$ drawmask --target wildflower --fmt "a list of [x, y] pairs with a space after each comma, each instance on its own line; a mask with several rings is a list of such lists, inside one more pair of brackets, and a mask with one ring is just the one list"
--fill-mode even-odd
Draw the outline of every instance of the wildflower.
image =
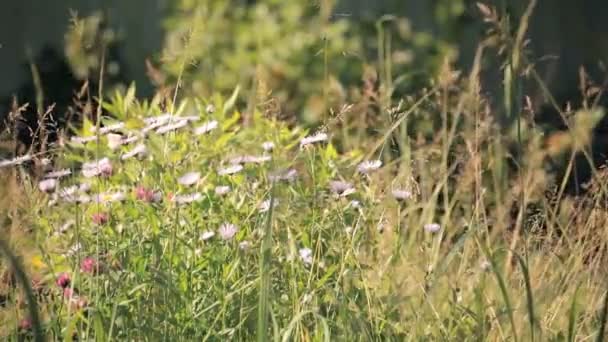
[[43, 177], [43, 178], [48, 179], [57, 179], [68, 176], [72, 174], [72, 171], [69, 169], [64, 169], [62, 170], [54, 171], [46, 173]]
[[31, 330], [33, 325], [31, 319], [29, 318], [25, 318], [20, 321], [18, 326], [20, 330], [25, 331]]
[[243, 166], [239, 164], [235, 164], [228, 167], [224, 168], [218, 170], [218, 174], [221, 176], [226, 175], [230, 175], [235, 174], [243, 170]]
[[91, 178], [96, 176], [101, 175], [106, 177], [111, 175], [113, 170], [112, 165], [108, 158], [101, 158], [103, 159], [93, 162], [83, 163], [82, 170], [83, 176], [87, 178]]
[[93, 274], [98, 272], [98, 264], [96, 260], [91, 257], [87, 257], [81, 261], [81, 270], [86, 273], [89, 273]]
[[189, 172], [178, 178], [178, 183], [185, 186], [190, 186], [195, 184], [200, 180], [200, 176], [201, 176], [200, 172]]
[[249, 163], [256, 164], [261, 164], [263, 163], [271, 160], [271, 156], [266, 155], [262, 156], [257, 156], [245, 155], [247, 156], [242, 156], [231, 159], [230, 162], [232, 164], [245, 164]]
[[69, 140], [73, 143], [78, 144], [85, 144], [89, 142], [92, 142], [97, 140], [97, 136], [92, 136], [84, 137], [74, 136]]
[[382, 166], [382, 162], [379, 160], [373, 160], [371, 161], [365, 161], [359, 164], [357, 168], [357, 171], [363, 174], [367, 174], [378, 169]]
[[310, 145], [316, 143], [323, 142], [328, 140], [328, 136], [326, 133], [320, 132], [310, 136], [306, 137], [300, 140], [300, 147], [302, 148], [308, 145]]
[[16, 165], [19, 165], [32, 159], [32, 155], [23, 155], [25, 156], [21, 156], [8, 160], [0, 160], [0, 168], [5, 167]]
[[435, 223], [424, 224], [424, 230], [431, 233], [435, 233], [439, 231], [441, 228], [441, 226], [439, 224]]
[[398, 189], [394, 189], [393, 191], [392, 189], [392, 195], [396, 200], [401, 201], [407, 200], [412, 198], [412, 194], [410, 191]]
[[210, 114], [214, 113], [216, 109], [214, 105], [212, 104], [208, 104], [206, 107], [206, 111], [209, 115]]
[[142, 186], [138, 186], [135, 190], [135, 195], [136, 199], [141, 201], [148, 202], [154, 202], [158, 196], [156, 196], [155, 192]]
[[215, 194], [221, 196], [227, 194], [231, 190], [230, 186], [217, 186], [215, 189]]
[[74, 290], [72, 288], [68, 287], [64, 287], [63, 292], [63, 297], [66, 299], [72, 299], [75, 295]]
[[300, 258], [304, 264], [309, 265], [311, 265], [313, 261], [313, 259], [312, 250], [309, 248], [302, 248], [299, 250], [299, 254]]
[[207, 133], [217, 128], [218, 127], [218, 123], [216, 120], [212, 120], [200, 126], [195, 128], [193, 132], [194, 132], [195, 135], [202, 135]]
[[125, 160], [138, 156], [136, 157], [140, 158], [144, 157], [147, 153], [147, 149], [145, 145], [141, 144], [139, 144], [130, 151], [122, 155], [120, 159]]
[[198, 192], [197, 192], [189, 194], [181, 195], [170, 196], [173, 201], [179, 204], [185, 204], [192, 203], [198, 201], [202, 198], [202, 194]]
[[110, 149], [111, 150], [115, 150], [119, 148], [122, 144], [123, 143], [122, 136], [123, 135], [111, 133], [107, 135], [108, 145], [108, 146]]
[[184, 127], [188, 124], [188, 120], [179, 119], [177, 122], [168, 124], [160, 127], [156, 129], [156, 133], [159, 134], [164, 134]]
[[66, 288], [70, 285], [71, 281], [70, 276], [66, 273], [61, 273], [58, 277], [56, 281], [56, 283], [59, 287], [64, 288]]
[[239, 249], [243, 251], [246, 251], [250, 249], [251, 243], [248, 241], [243, 241], [239, 243]]
[[294, 169], [289, 169], [289, 170], [277, 172], [271, 174], [270, 173], [268, 177], [271, 182], [283, 181], [287, 181], [290, 182], [295, 180], [297, 176], [297, 171]]
[[483, 260], [480, 264], [480, 269], [485, 272], [486, 272], [490, 270], [492, 266], [490, 262], [487, 260]]
[[66, 251], [65, 256], [69, 257], [74, 255], [83, 248], [81, 243], [77, 243], [69, 248], [67, 252]]
[[73, 220], [69, 220], [60, 227], [57, 231], [57, 233], [62, 234], [66, 232], [74, 225], [75, 225], [75, 221]]
[[267, 142], [262, 143], [262, 147], [264, 151], [268, 152], [274, 149], [275, 145], [274, 143], [270, 141], [265, 141]]
[[92, 216], [92, 222], [98, 225], [102, 225], [107, 223], [109, 220], [109, 215], [105, 213], [94, 213]]
[[[99, 133], [103, 135], [116, 131], [123, 129], [125, 127], [125, 123], [123, 122], [119, 122], [117, 123], [102, 127], [99, 129]], [[92, 127], [91, 132], [94, 133], [97, 131], [96, 127]]]
[[236, 226], [233, 224], [229, 223], [225, 223], [220, 226], [218, 232], [220, 236], [223, 240], [229, 240], [233, 238], [236, 234], [238, 230]]
[[[270, 199], [263, 201], [258, 208], [260, 213], [263, 213], [269, 211], [271, 206], [271, 199]], [[273, 208], [277, 206], [278, 205], [278, 201], [279, 200], [275, 199], [273, 204]]]
[[347, 182], [339, 181], [330, 181], [330, 188], [333, 193], [339, 197], [345, 197], [356, 192], [356, 191], [352, 184]]
[[78, 187], [78, 191], [87, 193], [86, 192], [90, 191], [91, 187], [90, 183], [81, 183]]
[[351, 207], [357, 209], [361, 208], [361, 202], [357, 200], [353, 200], [349, 203], [349, 207]]
[[200, 240], [205, 241], [206, 241], [214, 237], [215, 236], [215, 232], [211, 231], [204, 231], [200, 236]]
[[47, 193], [53, 192], [56, 189], [58, 182], [56, 179], [50, 178], [51, 179], [46, 179], [39, 182], [38, 186], [40, 190], [41, 191]]

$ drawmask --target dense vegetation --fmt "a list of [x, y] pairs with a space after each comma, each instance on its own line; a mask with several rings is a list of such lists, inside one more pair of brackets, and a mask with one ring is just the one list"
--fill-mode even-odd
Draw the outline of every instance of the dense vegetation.
[[[0, 205], [7, 239], [1, 239], [2, 263], [0, 337], [15, 340], [43, 335], [55, 340], [440, 340], [602, 340], [608, 315], [606, 264], [608, 203], [604, 168], [595, 166], [590, 147], [595, 127], [604, 114], [597, 104], [604, 91], [589, 79], [581, 81], [585, 105], [577, 109], [556, 107], [567, 129], [548, 133], [533, 120], [534, 112], [522, 90], [526, 79], [542, 84], [525, 49], [525, 35], [532, 3], [517, 25], [498, 10], [479, 4], [479, 11], [489, 25], [489, 39], [481, 44], [469, 73], [455, 72], [449, 52], [429, 61], [422, 74], [428, 79], [394, 76], [393, 52], [382, 20], [378, 26], [378, 60], [364, 66], [337, 56], [347, 46], [367, 51], [363, 37], [347, 37], [347, 24], [330, 21], [327, 7], [313, 11], [294, 2], [259, 1], [252, 12], [233, 10], [222, 0], [205, 5], [183, 0], [175, 11], [191, 19], [168, 23], [178, 27], [168, 37], [165, 65], [152, 71], [160, 91], [152, 99], [136, 99], [134, 86], [105, 92], [101, 84], [98, 98], [78, 99], [88, 111], [51, 145], [0, 161], [4, 180]], [[504, 104], [498, 106], [485, 96], [480, 80], [484, 57], [497, 51], [502, 63]], [[589, 165], [592, 176], [576, 196], [565, 194], [576, 163], [581, 159]], [[251, 31], [261, 14], [275, 18]], [[315, 100], [318, 104], [315, 116], [302, 114]], [[396, 20], [400, 33], [414, 35]], [[197, 22], [210, 31], [204, 34], [193, 26]], [[282, 51], [282, 44], [306, 43]], [[235, 40], [218, 39], [226, 31]], [[212, 37], [205, 45], [197, 44], [202, 37]], [[225, 25], [233, 20], [247, 27]]]

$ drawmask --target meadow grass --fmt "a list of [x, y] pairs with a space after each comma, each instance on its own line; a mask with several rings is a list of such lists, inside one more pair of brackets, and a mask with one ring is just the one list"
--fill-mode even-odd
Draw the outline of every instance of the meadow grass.
[[[512, 44], [505, 76], [505, 108], [494, 109], [482, 94], [479, 75], [486, 45], [479, 46], [470, 75], [461, 75], [447, 62], [429, 88], [393, 104], [393, 71], [385, 55], [390, 54], [389, 34], [379, 30], [379, 63], [383, 65], [377, 103], [364, 101], [343, 107], [325, 120], [321, 129], [310, 130], [275, 119], [271, 113], [250, 104], [245, 115], [237, 106], [238, 88], [229, 98], [179, 98], [177, 90], [163, 107], [158, 99], [137, 101], [134, 88], [106, 99], [99, 95], [108, 116], [85, 122], [74, 137], [32, 159], [45, 170], [38, 175], [28, 172], [23, 159], [4, 162], [0, 200], [2, 227], [3, 276], [0, 286], [0, 336], [9, 341], [35, 338], [37, 333], [49, 340], [192, 340], [325, 341], [426, 340], [601, 341], [605, 336], [608, 307], [606, 264], [608, 203], [605, 168], [595, 168], [584, 195], [566, 196], [564, 189], [576, 155], [588, 155], [592, 129], [604, 112], [593, 106], [569, 113], [568, 131], [547, 138], [522, 109], [521, 70], [528, 70], [540, 86], [544, 86], [520, 51], [527, 23], [522, 23]], [[565, 160], [566, 175], [560, 180], [546, 167], [548, 161]], [[53, 158], [48, 166], [38, 162], [49, 154]], [[488, 8], [482, 9], [490, 18], [497, 15]], [[501, 117], [517, 123], [506, 127]], [[52, 172], [69, 169], [69, 176]]]

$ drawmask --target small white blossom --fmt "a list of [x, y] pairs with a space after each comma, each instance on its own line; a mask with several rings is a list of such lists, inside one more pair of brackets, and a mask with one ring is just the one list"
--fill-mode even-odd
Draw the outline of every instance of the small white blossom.
[[140, 157], [144, 157], [147, 153], [147, 149], [145, 145], [143, 144], [139, 144], [130, 151], [122, 155], [121, 158], [122, 160], [126, 160], [136, 156], [142, 158]]
[[359, 164], [357, 168], [357, 171], [363, 174], [367, 174], [378, 169], [382, 166], [382, 161], [378, 160], [373, 160], [371, 161], [365, 161]]
[[108, 158], [104, 158], [100, 160], [93, 162], [89, 162], [82, 165], [82, 173], [85, 178], [89, 178], [94, 177], [99, 175], [106, 176], [110, 176], [113, 170], [112, 165]]
[[180, 119], [174, 123], [170, 123], [166, 125], [160, 127], [156, 129], [156, 133], [161, 135], [169, 132], [177, 130], [184, 127], [188, 124], [188, 120], [186, 120]]
[[107, 136], [108, 142], [108, 146], [111, 150], [115, 150], [119, 148], [123, 143], [122, 135], [111, 133], [110, 132]]
[[72, 171], [69, 169], [64, 169], [62, 170], [54, 171], [46, 173], [44, 176], [44, 178], [51, 178], [58, 179], [63, 177], [68, 176], [72, 174]]
[[225, 223], [220, 226], [218, 232], [220, 236], [223, 240], [229, 240], [233, 238], [236, 234], [238, 230], [236, 226], [233, 224], [229, 223]]
[[215, 236], [215, 232], [211, 231], [206, 231], [202, 233], [199, 240], [206, 241], [210, 239]]
[[437, 223], [430, 223], [424, 225], [424, 230], [431, 233], [435, 233], [439, 231], [441, 228], [441, 226]]
[[217, 186], [215, 189], [215, 194], [221, 196], [226, 194], [230, 192], [231, 190], [230, 186]]
[[220, 176], [227, 175], [235, 174], [243, 170], [243, 166], [239, 164], [235, 164], [228, 167], [224, 168], [218, 170], [218, 173]]
[[173, 201], [179, 204], [187, 204], [195, 202], [201, 200], [203, 197], [201, 193], [197, 192], [194, 193], [182, 195], [177, 195], [173, 197]]
[[347, 182], [339, 181], [331, 181], [330, 184], [330, 188], [333, 193], [339, 197], [345, 197], [356, 192], [356, 191], [352, 184]]
[[39, 182], [38, 186], [40, 190], [40, 191], [48, 193], [53, 192], [56, 188], [58, 184], [57, 180], [53, 178], [49, 178], [51, 179], [46, 179]]
[[245, 155], [247, 156], [243, 156], [232, 158], [230, 161], [231, 164], [261, 164], [267, 162], [271, 160], [271, 156], [266, 155], [262, 156], [257, 156]]
[[[125, 127], [125, 123], [123, 122], [119, 122], [106, 126], [100, 128], [99, 133], [103, 135], [116, 131], [123, 129]], [[96, 127], [92, 127], [90, 132], [94, 133], [97, 131]]]
[[262, 147], [264, 151], [268, 152], [274, 149], [275, 145], [274, 143], [270, 141], [265, 141], [267, 142], [262, 143]]
[[302, 248], [299, 250], [299, 254], [300, 258], [304, 264], [309, 265], [311, 265], [313, 261], [313, 259], [312, 250], [309, 248]]
[[247, 251], [250, 248], [251, 244], [249, 241], [243, 241], [239, 243], [239, 249], [243, 251]]
[[200, 135], [205, 134], [217, 128], [218, 127], [218, 123], [216, 120], [212, 120], [200, 126], [195, 128], [193, 132], [194, 132], [195, 135]]
[[84, 137], [74, 136], [69, 140], [73, 143], [78, 144], [85, 144], [89, 142], [97, 141], [97, 136], [92, 136]]
[[214, 105], [212, 104], [208, 104], [206, 107], [206, 111], [209, 115], [210, 114], [214, 113], [216, 109]]
[[286, 181], [290, 182], [295, 180], [297, 177], [297, 171], [294, 169], [289, 169], [289, 170], [272, 173], [268, 175], [268, 177], [271, 182]]
[[0, 168], [5, 167], [17, 165], [19, 165], [25, 162], [32, 160], [32, 156], [30, 155], [23, 155], [25, 156], [21, 156], [8, 160], [0, 160]]
[[397, 189], [393, 189], [395, 190], [392, 190], [392, 195], [396, 200], [401, 201], [408, 200], [412, 198], [413, 196], [411, 192], [406, 190]]
[[323, 142], [328, 140], [328, 136], [326, 133], [320, 132], [310, 136], [306, 137], [302, 139], [301, 138], [300, 145], [301, 148], [315, 143]]
[[178, 182], [180, 185], [189, 186], [193, 185], [199, 182], [201, 176], [200, 172], [189, 172], [178, 178]]
[[483, 260], [480, 264], [480, 268], [481, 270], [486, 272], [490, 270], [492, 266], [490, 262], [487, 260]]

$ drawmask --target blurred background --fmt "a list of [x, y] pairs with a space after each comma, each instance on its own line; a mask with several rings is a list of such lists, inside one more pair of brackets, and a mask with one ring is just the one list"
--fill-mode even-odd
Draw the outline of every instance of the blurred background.
[[[316, 122], [329, 105], [320, 99], [330, 98], [333, 106], [361, 95], [361, 84], [379, 82], [385, 77], [392, 77], [394, 88], [390, 96], [399, 97], [421, 88], [436, 76], [442, 62], [447, 58], [465, 72], [471, 67], [476, 48], [484, 36], [485, 25], [474, 0], [339, 0], [199, 0], [93, 0], [17, 1], [5, 0], [0, 11], [0, 120], [5, 120], [11, 107], [35, 101], [36, 82], [44, 92], [44, 105], [55, 104], [58, 117], [84, 82], [94, 91], [98, 80], [101, 55], [105, 51], [107, 91], [136, 83], [138, 96], [150, 96], [174, 85], [181, 72], [185, 81], [184, 94], [208, 95], [215, 91], [230, 92], [239, 84], [245, 99], [264, 93], [278, 102], [284, 115], [295, 116], [304, 122]], [[576, 1], [564, 0], [544, 0], [539, 2], [530, 21], [528, 53], [559, 102], [576, 101], [581, 66], [601, 84], [604, 73], [603, 63], [608, 56], [608, 43], [604, 38], [608, 32], [608, 22], [602, 18], [608, 11], [608, 2], [599, 0]], [[484, 59], [484, 91], [500, 103], [500, 60]], [[507, 9], [515, 21], [524, 10], [528, 0], [494, 0], [485, 4]], [[533, 86], [525, 89], [539, 108], [546, 101]]]

